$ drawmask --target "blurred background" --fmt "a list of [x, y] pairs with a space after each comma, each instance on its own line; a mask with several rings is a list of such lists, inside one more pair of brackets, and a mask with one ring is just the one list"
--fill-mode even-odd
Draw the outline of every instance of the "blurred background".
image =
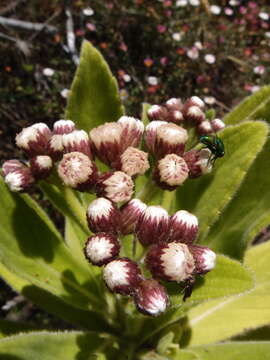
[[[171, 97], [186, 98], [193, 95], [201, 97], [209, 106], [216, 109], [219, 118], [246, 96], [258, 90], [262, 85], [270, 83], [270, 0], [250, 1], [228, 0], [65, 0], [38, 1], [34, 0], [1, 0], [0, 5], [0, 149], [0, 161], [19, 156], [14, 144], [14, 137], [21, 128], [36, 122], [44, 122], [49, 125], [63, 116], [70, 86], [79, 58], [79, 51], [83, 39], [87, 39], [99, 49], [107, 61], [118, 81], [120, 93], [128, 115], [140, 117], [142, 101], [158, 105]], [[1, 282], [0, 303], [0, 317], [30, 321], [41, 326], [67, 327], [68, 325], [42, 312]]]

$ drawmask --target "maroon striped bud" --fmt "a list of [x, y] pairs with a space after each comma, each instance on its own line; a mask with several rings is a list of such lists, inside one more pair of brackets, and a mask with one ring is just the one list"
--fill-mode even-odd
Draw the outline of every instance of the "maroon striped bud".
[[20, 161], [16, 159], [10, 159], [12, 160], [8, 160], [3, 163], [2, 168], [3, 176], [6, 176], [8, 173], [13, 172], [17, 170], [19, 170], [25, 167], [25, 165]]
[[190, 278], [195, 270], [195, 266], [193, 257], [189, 250], [187, 245], [181, 243], [175, 242], [169, 243], [163, 243], [152, 245], [149, 250], [147, 254], [145, 259], [146, 265], [152, 274], [154, 278], [170, 281], [174, 281], [178, 283], [186, 280]]
[[96, 200], [92, 201], [88, 207], [87, 212], [87, 218], [89, 229], [94, 233], [104, 232], [108, 232], [116, 234], [119, 232], [120, 224], [120, 213], [116, 206], [109, 200], [105, 198], [97, 198]]
[[125, 173], [121, 171], [117, 171], [113, 172], [108, 172], [101, 175], [98, 180], [96, 184], [95, 190], [98, 196], [102, 196], [107, 198], [116, 203], [119, 202], [126, 202], [130, 200], [133, 194], [134, 184], [131, 177]]
[[104, 267], [103, 276], [105, 282], [107, 286], [112, 292], [117, 293], [124, 295], [134, 295], [135, 289], [142, 280], [142, 275], [137, 263], [127, 258], [120, 258], [110, 262]]
[[211, 122], [212, 127], [214, 132], [218, 132], [224, 129], [225, 128], [225, 124], [221, 119], [215, 118], [217, 119], [213, 119]]
[[120, 247], [119, 241], [115, 235], [109, 233], [101, 232], [89, 237], [86, 243], [84, 248], [84, 252], [86, 259], [94, 265], [101, 266], [107, 264], [119, 255]]
[[128, 147], [137, 147], [140, 143], [144, 131], [144, 127], [143, 122], [139, 120], [132, 117], [126, 116], [122, 116], [118, 121], [117, 123], [121, 124], [122, 128], [121, 141], [121, 152], [125, 151]]
[[192, 178], [196, 178], [204, 174], [211, 172], [212, 168], [211, 160], [210, 162], [209, 159], [212, 154], [210, 150], [209, 149], [205, 149], [197, 150], [194, 149], [184, 153], [183, 157], [187, 164], [189, 169], [189, 177]]
[[135, 229], [137, 236], [138, 240], [144, 245], [149, 245], [155, 243], [161, 242], [166, 240], [168, 236], [169, 226], [169, 216], [166, 210], [159, 206], [149, 206], [140, 217], [137, 223], [136, 229]]
[[169, 303], [168, 295], [165, 288], [157, 281], [153, 279], [146, 279], [141, 282], [136, 289], [134, 297], [134, 301], [136, 306], [139, 311], [146, 315], [155, 316], [162, 314], [166, 309]]
[[48, 143], [51, 137], [51, 131], [45, 123], [37, 123], [33, 125], [25, 128], [21, 132], [16, 135], [16, 145], [23, 150], [30, 156], [43, 155], [47, 153], [47, 149]]
[[53, 167], [53, 163], [52, 158], [46, 155], [39, 155], [34, 157], [33, 156], [30, 160], [30, 163], [31, 171], [33, 175], [36, 179], [44, 179], [50, 175], [52, 171]]
[[183, 105], [181, 99], [179, 98], [170, 98], [170, 99], [166, 101], [166, 108], [170, 111], [181, 111]]
[[167, 109], [165, 107], [158, 105], [153, 105], [148, 109], [147, 114], [147, 115], [150, 121], [155, 121], [157, 120], [162, 121], [162, 120], [166, 121], [168, 113]]
[[92, 155], [90, 147], [89, 137], [87, 133], [83, 130], [74, 130], [73, 132], [66, 134], [63, 135], [63, 141], [64, 149], [65, 153], [76, 152], [80, 152], [86, 155], [91, 159], [93, 158]]
[[49, 141], [48, 146], [48, 153], [52, 159], [56, 161], [61, 159], [64, 153], [63, 136], [62, 134], [55, 134], [54, 136], [53, 134]]
[[95, 184], [97, 180], [97, 169], [95, 163], [86, 155], [80, 152], [71, 152], [64, 155], [58, 166], [58, 174], [61, 179], [65, 185], [70, 187], [81, 191], [90, 190]]
[[205, 106], [205, 105], [204, 101], [197, 96], [193, 96], [187, 100], [184, 106], [185, 107], [197, 106], [198, 107], [203, 110]]
[[55, 122], [53, 126], [53, 134], [56, 134], [61, 135], [70, 133], [74, 131], [75, 129], [75, 125], [73, 121], [69, 120], [59, 120]]
[[192, 244], [196, 238], [198, 231], [198, 220], [196, 216], [184, 210], [180, 210], [175, 213], [175, 214], [171, 216], [170, 225], [170, 233], [169, 237], [170, 241], [173, 241], [180, 242], [188, 244]]
[[184, 151], [185, 145], [188, 139], [187, 131], [183, 128], [172, 123], [169, 123], [162, 125], [157, 128], [156, 138], [155, 151], [155, 155], [159, 158], [164, 157], [165, 155], [173, 153], [177, 155], [182, 155]]
[[100, 160], [109, 166], [114, 167], [114, 164], [118, 162], [122, 151], [121, 137], [123, 129], [121, 123], [110, 122], [112, 123], [106, 123], [95, 128], [90, 131], [90, 137], [94, 151], [95, 155], [97, 155]]
[[185, 110], [184, 114], [185, 120], [189, 121], [187, 122], [198, 124], [205, 120], [205, 115], [201, 108], [197, 106], [191, 106], [186, 109]]
[[127, 203], [120, 208], [121, 214], [121, 234], [126, 235], [134, 232], [137, 223], [139, 218], [143, 214], [147, 207], [148, 206], [141, 201], [142, 200], [136, 199], [132, 199]]
[[197, 130], [200, 135], [206, 134], [210, 134], [213, 133], [213, 129], [210, 121], [206, 120], [203, 121], [197, 125]]
[[196, 273], [202, 275], [210, 271], [215, 267], [216, 261], [216, 255], [210, 248], [203, 246], [196, 245], [192, 245], [188, 247], [190, 248], [189, 249], [192, 254], [194, 258], [195, 262]]
[[133, 147], [128, 147], [123, 153], [120, 157], [120, 169], [124, 172], [130, 176], [143, 175], [150, 167], [150, 165], [148, 159], [148, 153]]
[[21, 167], [16, 170], [12, 171], [9, 171], [5, 177], [4, 178], [5, 183], [8, 185], [9, 189], [13, 192], [24, 192], [28, 190], [34, 183], [35, 181], [34, 177], [32, 175], [30, 168], [24, 165], [21, 166]]
[[153, 154], [154, 154], [156, 146], [156, 142], [157, 130], [160, 126], [167, 124], [165, 121], [152, 121], [151, 123], [146, 126], [145, 133], [144, 137], [147, 149]]
[[179, 125], [184, 122], [184, 117], [181, 111], [177, 110], [173, 110], [175, 111], [170, 112], [168, 115], [167, 121], [170, 122], [174, 123], [178, 125]]
[[182, 185], [188, 177], [189, 170], [185, 160], [181, 157], [175, 154], [167, 154], [163, 159], [159, 160], [156, 167], [153, 172], [153, 178], [158, 185], [162, 188], [166, 190], [170, 190], [171, 191], [177, 188], [177, 186]]

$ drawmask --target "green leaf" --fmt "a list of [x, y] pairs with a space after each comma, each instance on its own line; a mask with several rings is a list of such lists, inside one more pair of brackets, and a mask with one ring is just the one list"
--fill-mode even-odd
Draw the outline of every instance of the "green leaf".
[[98, 288], [87, 267], [82, 265], [71, 253], [45, 213], [28, 195], [16, 195], [9, 192], [2, 179], [0, 181], [1, 203], [0, 216], [2, 224], [0, 228], [0, 260], [6, 268], [19, 277], [42, 289], [52, 293], [53, 295], [58, 296], [67, 303], [75, 307], [87, 310], [93, 306], [102, 307], [102, 299], [98, 299], [97, 294]]
[[87, 236], [90, 232], [87, 225], [86, 216], [86, 209], [82, 203], [80, 202], [79, 198], [74, 190], [65, 186], [50, 184], [44, 181], [39, 184], [39, 186], [42, 191], [56, 209], [60, 211], [63, 215], [68, 217], [80, 226], [82, 230]]
[[71, 87], [71, 93], [68, 100], [66, 115], [66, 119], [71, 119], [76, 123], [77, 127], [88, 131], [92, 128], [106, 122], [115, 121], [119, 119], [123, 114], [123, 107], [121, 106], [116, 79], [112, 76], [111, 72], [106, 62], [100, 52], [87, 41], [84, 41], [81, 50], [80, 63], [77, 69], [74, 80]]
[[[252, 122], [250, 121], [226, 128], [222, 133], [221, 137], [224, 142], [226, 151], [224, 158], [217, 160], [215, 164], [216, 169], [213, 174], [191, 181], [178, 190], [177, 196], [176, 207], [188, 210], [198, 216], [200, 224], [200, 235], [199, 242], [207, 245], [210, 241], [208, 234], [209, 230], [219, 219], [223, 219], [223, 213], [228, 205], [232, 200], [241, 186], [252, 164], [264, 146], [267, 137], [268, 127], [264, 122]], [[220, 245], [222, 239], [218, 239]]]
[[253, 287], [253, 280], [249, 271], [247, 270], [238, 262], [221, 255], [217, 256], [217, 267], [203, 278], [197, 279], [196, 284], [191, 297], [184, 303], [182, 302], [183, 294], [180, 285], [171, 283], [164, 283], [169, 293], [171, 305], [170, 309], [164, 314], [154, 319], [145, 319], [139, 333], [140, 341], [142, 343], [159, 332], [166, 327], [174, 323], [183, 317], [187, 312], [191, 308], [199, 301], [220, 297], [227, 297], [233, 294], [238, 294], [247, 291]]
[[141, 119], [145, 127], [146, 126], [147, 126], [149, 122], [149, 119], [147, 113], [148, 109], [151, 107], [151, 104], [147, 103], [143, 103], [142, 106], [143, 106], [142, 111], [142, 119]]
[[80, 309], [68, 304], [59, 297], [55, 296], [30, 282], [19, 277], [7, 269], [4, 265], [0, 263], [0, 271], [1, 277], [17, 291], [36, 304], [50, 313], [55, 315], [72, 324], [93, 331], [106, 331], [108, 332], [113, 331], [98, 312], [88, 311]]
[[54, 359], [72, 360], [76, 359], [80, 360], [89, 359], [89, 356], [93, 355], [103, 347], [106, 348], [107, 343], [109, 350], [112, 340], [93, 332], [86, 333], [78, 331], [66, 332], [58, 332], [56, 333], [43, 331], [41, 332], [33, 332], [10, 337], [0, 340], [0, 358], [8, 360], [56, 360]]
[[248, 97], [223, 118], [227, 125], [238, 123], [247, 120], [262, 119], [270, 121], [270, 86], [264, 86], [258, 91], [254, 94]]
[[[221, 297], [227, 297], [231, 295], [242, 293], [253, 288], [254, 282], [251, 273], [237, 261], [231, 259], [222, 255], [218, 255], [216, 267], [210, 272], [203, 277], [197, 279], [191, 297], [186, 300], [187, 304], [189, 302], [199, 301]], [[179, 298], [181, 299], [179, 292], [179, 286], [178, 288], [178, 294], [173, 295], [171, 299], [172, 303], [179, 303]], [[176, 286], [174, 286], [175, 290]]]
[[270, 258], [270, 242], [265, 243], [254, 247], [247, 251], [244, 264], [250, 268], [254, 272], [255, 280], [255, 287], [250, 291], [237, 296], [230, 297], [222, 301], [218, 300], [208, 302], [199, 305], [190, 310], [189, 315], [189, 320], [190, 328], [186, 333], [185, 342], [191, 345], [198, 345], [221, 341], [245, 332], [248, 329], [254, 329], [266, 325], [270, 323], [270, 270], [269, 266]]
[[[6, 337], [6, 336], [18, 333], [22, 331], [37, 330], [38, 330], [38, 327], [33, 324], [24, 322], [14, 321], [4, 319], [0, 319], [0, 338]], [[42, 329], [40, 326], [39, 329]]]
[[269, 139], [263, 150], [258, 156], [251, 168], [240, 189], [218, 221], [213, 227], [208, 235], [208, 245], [215, 250], [231, 255], [231, 256], [241, 258], [246, 247], [254, 238], [258, 233], [262, 229], [270, 223], [270, 194], [269, 190], [270, 182], [270, 168], [265, 165], [269, 162], [270, 146]]
[[[197, 355], [199, 360], [252, 360], [270, 360], [270, 342], [229, 342], [231, 343], [217, 344], [199, 347], [194, 347], [190, 349], [190, 350]], [[174, 360], [182, 359], [180, 351], [180, 357], [174, 358]]]

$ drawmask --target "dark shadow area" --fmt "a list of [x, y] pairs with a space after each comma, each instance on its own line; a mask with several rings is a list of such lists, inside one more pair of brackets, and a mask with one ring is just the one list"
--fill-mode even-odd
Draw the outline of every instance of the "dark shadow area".
[[16, 239], [21, 250], [25, 256], [34, 258], [39, 257], [43, 259], [48, 263], [52, 262], [53, 260], [55, 249], [58, 246], [59, 240], [56, 236], [48, 227], [39, 217], [36, 213], [35, 210], [26, 205], [24, 201], [20, 196], [12, 195], [16, 204], [16, 206], [12, 215], [12, 225]]
[[1, 354], [0, 352], [0, 360], [24, 360], [23, 358], [16, 356], [5, 353], [3, 353]]
[[269, 341], [270, 339], [270, 326], [266, 326], [256, 329], [246, 329], [246, 332], [243, 334], [236, 336], [231, 339], [234, 341]]
[[[184, 290], [185, 286], [184, 284], [179, 284], [172, 282], [162, 282], [162, 283], [166, 288], [170, 296], [179, 296], [179, 301], [180, 301], [184, 294]], [[204, 285], [205, 281], [205, 278], [201, 277], [197, 277], [194, 285], [193, 288], [192, 292], [197, 289]], [[191, 297], [186, 300], [188, 301], [189, 299], [192, 300], [192, 295], [191, 293]]]
[[96, 312], [92, 311], [88, 311], [80, 309], [68, 304], [64, 301], [48, 292], [36, 286], [32, 285], [33, 286], [27, 286], [23, 288], [22, 293], [23, 295], [50, 313], [62, 319], [55, 319], [52, 325], [52, 329], [86, 329], [90, 331], [110, 332], [112, 330], [101, 315]]

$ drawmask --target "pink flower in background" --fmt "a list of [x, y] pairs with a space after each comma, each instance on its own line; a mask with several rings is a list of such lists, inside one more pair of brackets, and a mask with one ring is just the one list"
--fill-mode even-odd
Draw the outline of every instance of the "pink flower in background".
[[225, 7], [224, 12], [227, 16], [232, 16], [234, 13], [232, 9], [230, 8], [226, 8]]
[[166, 66], [167, 65], [169, 61], [168, 57], [163, 57], [160, 59], [160, 63], [164, 66]]
[[204, 57], [206, 63], [210, 64], [214, 64], [216, 62], [216, 58], [215, 55], [211, 54], [206, 54]]
[[254, 66], [253, 72], [258, 75], [263, 75], [265, 71], [265, 67], [263, 65], [259, 65], [255, 67]]
[[160, 33], [162, 33], [166, 32], [167, 28], [165, 25], [161, 25], [161, 24], [157, 26], [157, 31]]
[[152, 59], [150, 58], [145, 58], [144, 61], [144, 65], [147, 67], [151, 67], [153, 64], [154, 63]]
[[119, 48], [124, 51], [126, 51], [124, 52], [128, 51], [128, 49], [127, 45], [123, 42], [121, 42]]
[[190, 59], [194, 60], [198, 59], [199, 55], [199, 51], [198, 51], [197, 47], [193, 46], [192, 48], [187, 51], [187, 55]]
[[96, 26], [92, 23], [87, 22], [86, 24], [86, 28], [90, 31], [96, 31]]

